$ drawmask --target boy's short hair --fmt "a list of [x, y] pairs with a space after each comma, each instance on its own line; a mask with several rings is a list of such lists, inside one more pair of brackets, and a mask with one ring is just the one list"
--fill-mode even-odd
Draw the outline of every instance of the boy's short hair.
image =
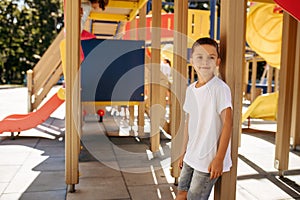
[[192, 47], [192, 54], [194, 51], [195, 47], [199, 46], [200, 45], [210, 45], [215, 47], [218, 55], [218, 57], [220, 57], [219, 46], [217, 42], [213, 39], [208, 37], [202, 37], [204, 38], [199, 38], [199, 39], [195, 41]]

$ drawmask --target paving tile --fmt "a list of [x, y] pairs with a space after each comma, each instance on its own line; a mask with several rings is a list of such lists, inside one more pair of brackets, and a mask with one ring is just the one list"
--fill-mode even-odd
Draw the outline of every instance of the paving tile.
[[37, 138], [30, 138], [22, 137], [18, 137], [14, 140], [13, 140], [8, 137], [1, 141], [1, 145], [0, 147], [7, 145], [9, 145], [9, 146], [4, 148], [6, 148], [6, 151], [10, 151], [16, 146], [28, 147], [28, 149], [35, 147], [37, 143], [40, 140]]
[[45, 191], [59, 190], [63, 190], [67, 188], [65, 181], [65, 172], [63, 171], [57, 171], [53, 172], [43, 172], [38, 175], [26, 190], [26, 192]]
[[44, 200], [42, 199], [61, 200], [66, 199], [66, 189], [62, 190], [49, 191], [35, 192], [27, 192], [23, 193], [19, 200]]
[[149, 168], [149, 166], [153, 166], [155, 169], [163, 167], [161, 165], [162, 159], [156, 157], [152, 159], [149, 160], [148, 156], [145, 154], [137, 154], [131, 153], [127, 155], [123, 154], [119, 155], [116, 155], [120, 167], [123, 168], [133, 168], [137, 167], [142, 168]]
[[119, 166], [118, 162], [116, 161], [101, 161], [101, 165], [102, 164], [110, 168], [115, 170], [120, 171], [121, 169]]
[[121, 177], [121, 172], [118, 170], [116, 170], [98, 162], [84, 162], [79, 164], [80, 179], [83, 178], [90, 178], [95, 177], [93, 178], [100, 177], [114, 177], [114, 176], [122, 178]]
[[32, 169], [35, 171], [64, 171], [65, 169], [65, 158], [63, 157], [50, 157]]
[[37, 145], [36, 147], [40, 148], [46, 146], [56, 146], [54, 147], [63, 146], [64, 148], [65, 144], [64, 137], [62, 136], [64, 138], [58, 139], [60, 138], [50, 139], [41, 139]]
[[36, 149], [30, 153], [26, 159], [22, 164], [20, 168], [19, 173], [26, 173], [26, 171], [31, 171], [37, 166], [44, 162], [45, 160], [49, 158], [49, 156], [43, 156], [44, 151], [41, 151]]
[[293, 153], [289, 153], [289, 170], [298, 169], [300, 168], [299, 165], [300, 167], [300, 159], [299, 155], [297, 155]]
[[120, 154], [135, 153], [143, 153], [145, 154], [148, 149], [149, 151], [149, 147], [147, 145], [140, 143], [142, 144], [136, 144], [118, 145], [114, 143], [113, 147], [116, 154]]
[[125, 181], [128, 186], [143, 185], [163, 184], [167, 184], [168, 182], [165, 177], [164, 171], [161, 169], [159, 170], [153, 170], [149, 172], [145, 173], [133, 173], [123, 172], [123, 174]]
[[[15, 176], [17, 172], [21, 167], [21, 165], [10, 165], [12, 166], [6, 165], [0, 165], [0, 184], [4, 182], [8, 182]], [[0, 190], [1, 191], [1, 188]], [[1, 192], [0, 193], [1, 195]]]
[[127, 191], [124, 181], [118, 177], [105, 177], [101, 178], [84, 178], [80, 179], [80, 181], [78, 185], [76, 185], [76, 192], [74, 193], [67, 193], [67, 199], [70, 200], [79, 200], [84, 199], [89, 200], [93, 200], [98, 199], [96, 200], [122, 199], [126, 199], [130, 198], [130, 197]]
[[[26, 152], [22, 152], [6, 153], [1, 155], [0, 164], [1, 165], [22, 165], [26, 160], [26, 159], [30, 154], [30, 152], [28, 152], [24, 151]], [[14, 157], [19, 159], [13, 159], [11, 158], [15, 158]]]
[[[49, 128], [53, 128], [57, 130], [57, 131], [61, 131], [65, 129], [65, 120], [63, 119], [55, 118], [51, 117], [54, 119], [50, 125], [49, 124]], [[62, 117], [61, 115], [60, 117]]]
[[0, 198], [1, 196], [1, 195], [4, 191], [7, 186], [8, 186], [8, 182], [0, 182]]
[[238, 181], [237, 186], [237, 194], [236, 198], [238, 199], [247, 197], [249, 199], [256, 199], [261, 200], [259, 199], [268, 200], [269, 200], [291, 199], [292, 197], [290, 196], [267, 179], [247, 179], [249, 180], [244, 180]]
[[117, 160], [113, 151], [109, 150], [104, 150], [100, 151], [92, 150], [94, 151], [90, 151], [90, 153], [94, 158], [95, 159], [102, 163], [109, 163], [116, 164], [116, 166], [118, 166], [117, 161]]
[[134, 200], [141, 200], [145, 199], [150, 200], [164, 199], [168, 200], [175, 199], [176, 195], [176, 191], [177, 191], [175, 186], [170, 185], [166, 184], [168, 185], [150, 185], [132, 186], [128, 186], [128, 189], [130, 193], [131, 198]]
[[242, 160], [240, 159], [238, 159], [237, 175], [238, 176], [240, 176], [252, 174], [257, 174], [259, 173], [255, 170]]
[[33, 183], [35, 179], [40, 173], [40, 172], [33, 171], [29, 170], [25, 171], [25, 170], [23, 171], [19, 171], [13, 178], [9, 183], [7, 187], [4, 192], [5, 193], [21, 193], [25, 192], [28, 187]]
[[0, 200], [16, 200], [20, 198], [22, 194], [23, 193], [19, 193], [15, 192], [17, 193], [5, 193], [1, 195], [0, 196]]
[[58, 146], [54, 146], [54, 145], [52, 146], [37, 146], [36, 148], [41, 150], [44, 151], [43, 156], [58, 157], [64, 157], [65, 155], [65, 147], [60, 145]]

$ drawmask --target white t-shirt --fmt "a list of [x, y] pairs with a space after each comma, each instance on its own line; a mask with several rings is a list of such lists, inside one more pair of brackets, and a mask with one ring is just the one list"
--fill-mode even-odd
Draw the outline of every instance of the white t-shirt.
[[[189, 138], [185, 156], [183, 161], [196, 170], [199, 171], [208, 173], [208, 166], [214, 158], [217, 152], [219, 136], [220, 136], [222, 128], [221, 112], [228, 107], [232, 108], [230, 89], [227, 84], [217, 77], [216, 76], [204, 85], [198, 88], [195, 87], [196, 83], [193, 83], [187, 88], [184, 106], [183, 107], [184, 111], [189, 114], [188, 134]], [[223, 168], [223, 172], [229, 171], [232, 165], [231, 156], [231, 146], [230, 142], [224, 159]]]

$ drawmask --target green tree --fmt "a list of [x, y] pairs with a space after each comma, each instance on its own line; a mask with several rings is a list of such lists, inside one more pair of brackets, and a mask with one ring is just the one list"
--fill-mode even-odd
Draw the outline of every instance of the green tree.
[[62, 11], [60, 3], [60, 0], [47, 0], [43, 1], [35, 0], [25, 0], [20, 3], [22, 1], [16, 0], [6, 0], [0, 2], [0, 59], [1, 57], [0, 70], [1, 76], [0, 83], [7, 83], [16, 82], [21, 83], [25, 74], [28, 69], [32, 69], [42, 56], [62, 27], [63, 20]]

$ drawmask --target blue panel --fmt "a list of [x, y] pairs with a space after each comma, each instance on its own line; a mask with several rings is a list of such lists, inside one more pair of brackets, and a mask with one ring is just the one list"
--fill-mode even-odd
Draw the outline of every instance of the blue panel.
[[105, 40], [93, 39], [91, 40], [86, 40], [81, 42], [85, 58], [81, 65], [81, 71], [82, 101], [144, 101], [144, 58], [145, 56], [144, 41], [114, 40]]

